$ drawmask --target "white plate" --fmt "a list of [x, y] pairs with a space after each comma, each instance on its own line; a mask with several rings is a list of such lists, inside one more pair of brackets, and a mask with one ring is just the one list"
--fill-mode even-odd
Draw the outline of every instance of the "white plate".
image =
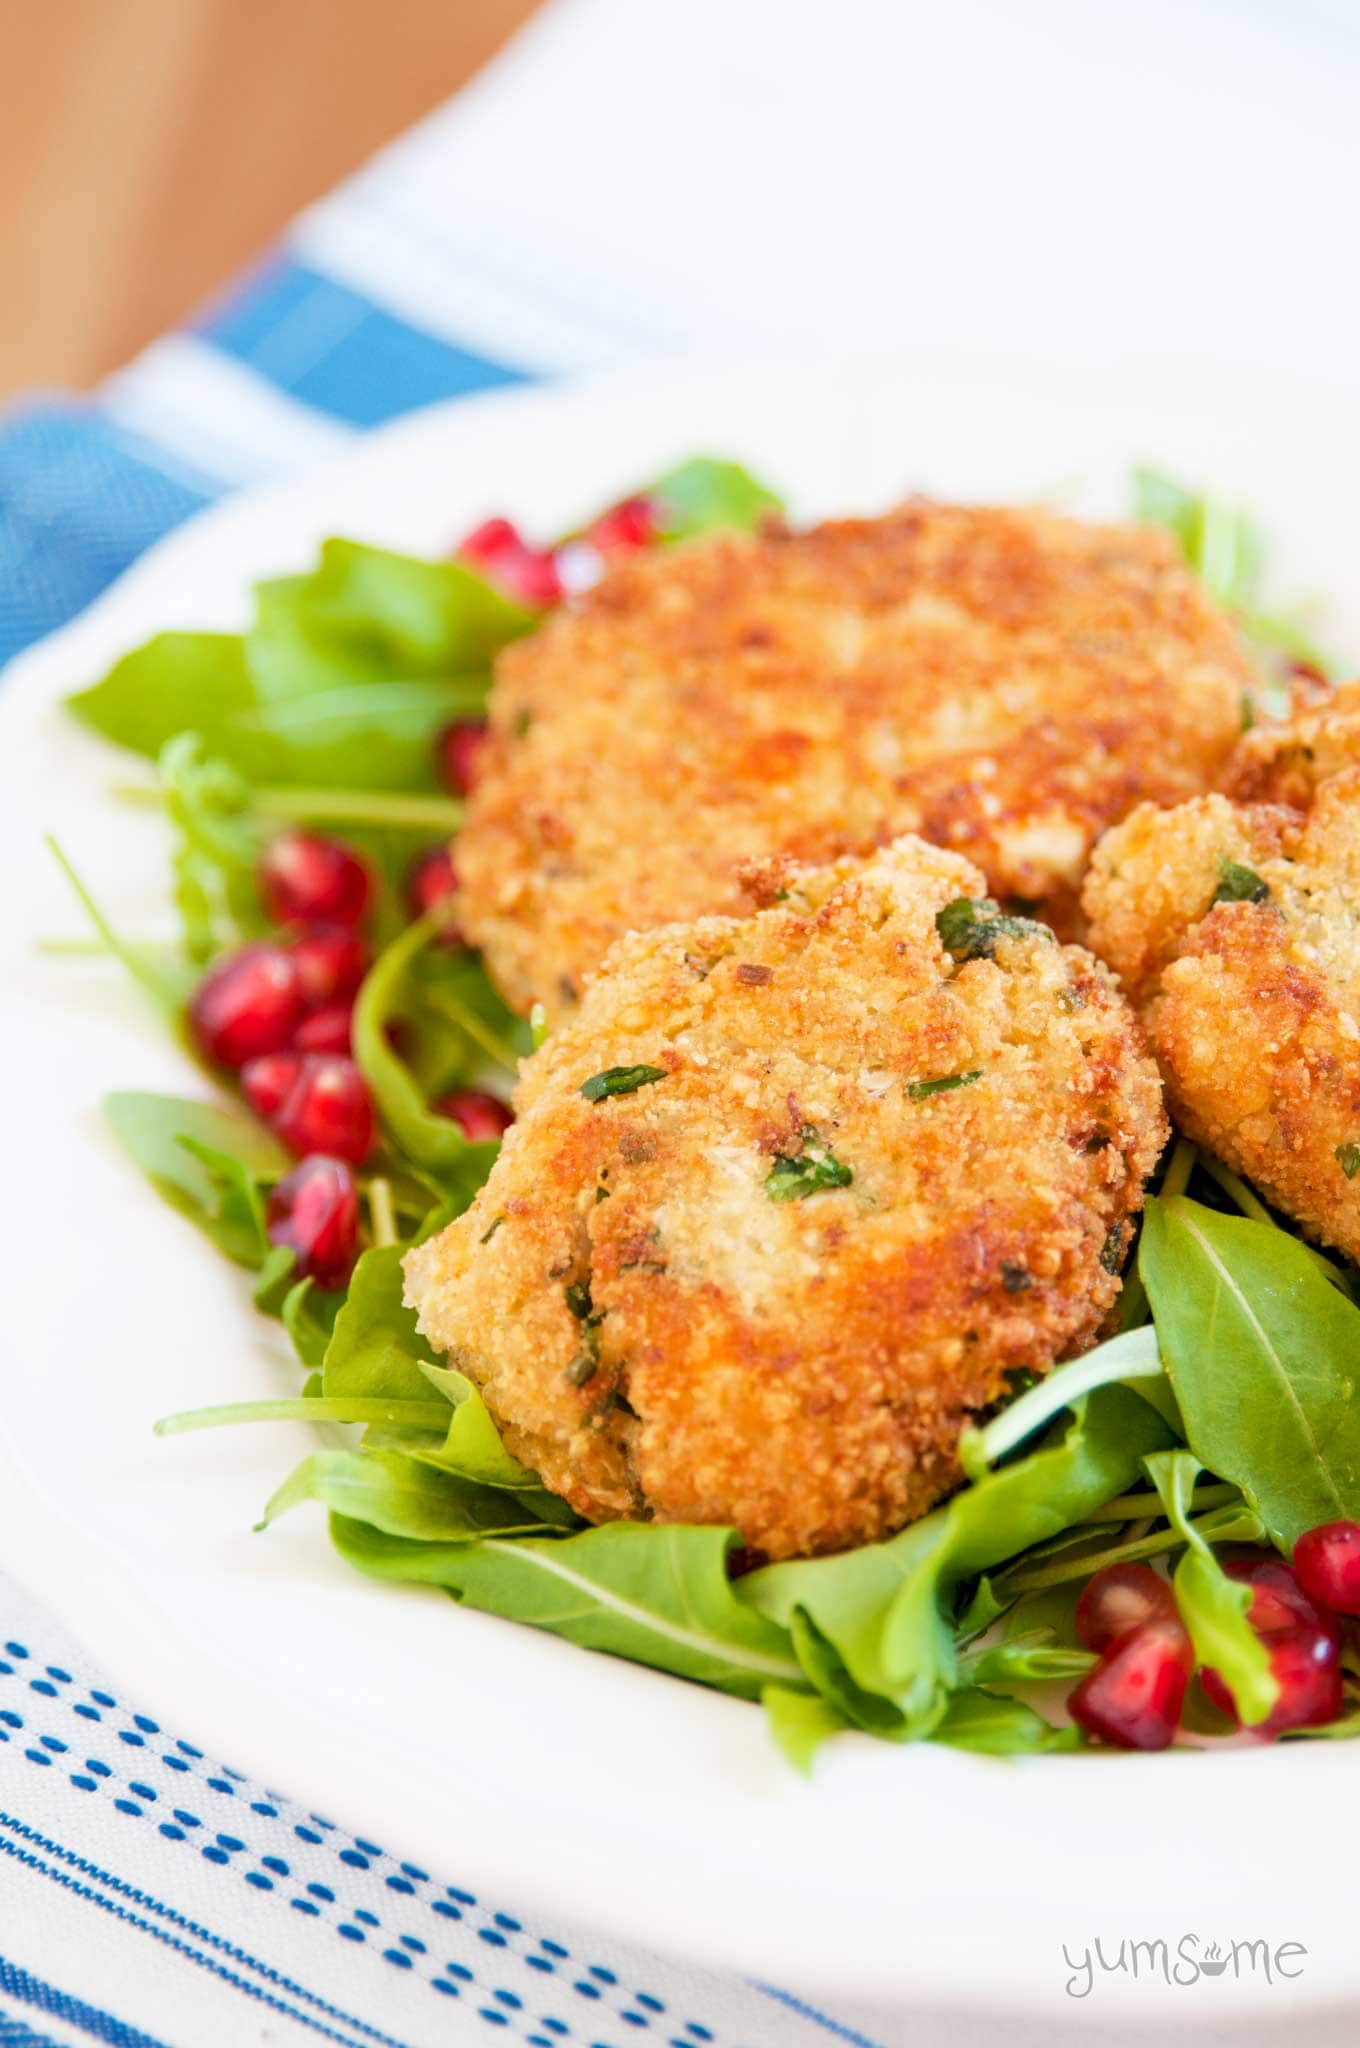
[[[250, 1532], [263, 1499], [311, 1439], [295, 1425], [153, 1443], [151, 1420], [188, 1404], [265, 1396], [296, 1384], [270, 1327], [252, 1316], [239, 1278], [141, 1183], [103, 1135], [94, 1105], [105, 1088], [200, 1086], [112, 968], [36, 955], [34, 940], [81, 924], [37, 838], [55, 830], [116, 917], [134, 929], [165, 903], [158, 824], [103, 795], [129, 764], [59, 715], [56, 700], [157, 628], [239, 624], [250, 578], [300, 567], [327, 531], [436, 551], [493, 509], [549, 531], [688, 451], [734, 452], [783, 486], [797, 515], [881, 506], [913, 487], [960, 495], [1035, 496], [1082, 484], [1081, 503], [1115, 509], [1129, 461], [1149, 457], [1255, 503], [1277, 538], [1281, 586], [1335, 592], [1339, 641], [1360, 650], [1353, 511], [1360, 414], [1352, 400], [1274, 382], [1189, 381], [1169, 365], [1083, 373], [953, 360], [689, 373], [663, 369], [576, 391], [500, 395], [409, 418], [302, 481], [210, 511], [159, 546], [86, 616], [15, 664], [0, 696], [0, 870], [8, 879], [3, 955], [9, 1370], [0, 1416], [0, 1556], [155, 1704], [229, 1759], [439, 1868], [445, 1861], [524, 1905], [561, 1908], [629, 1937], [841, 1998], [972, 2011], [1069, 2006], [1060, 1944], [1161, 1934], [1306, 1943], [1305, 1974], [1270, 1993], [1270, 2012], [1360, 1997], [1350, 1845], [1360, 1793], [1360, 1749], [1319, 1743], [1241, 1754], [996, 1761], [848, 1738], [832, 1746], [808, 1786], [777, 1760], [756, 1709], [455, 1606], [438, 1593], [381, 1587], [349, 1573], [328, 1548], [320, 1515], [298, 1513], [263, 1537]], [[1110, 1976], [1100, 1986], [1101, 2015], [1185, 2011], [1186, 1991]], [[1249, 1970], [1214, 1981], [1216, 2011], [1262, 1998]]]

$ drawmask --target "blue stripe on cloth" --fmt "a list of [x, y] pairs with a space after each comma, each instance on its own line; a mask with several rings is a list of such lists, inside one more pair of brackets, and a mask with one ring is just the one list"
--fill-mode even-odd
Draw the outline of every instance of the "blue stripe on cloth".
[[105, 419], [94, 406], [70, 400], [30, 403], [0, 419], [0, 664], [83, 609], [155, 540], [220, 494], [216, 481], [187, 470], [167, 454]]
[[881, 2048], [881, 2044], [875, 2042], [862, 2033], [829, 2016], [797, 1996], [774, 1986], [757, 1983], [756, 1988], [801, 2017], [825, 2029], [830, 2035], [854, 2048]]
[[0, 2012], [0, 2048], [63, 2048], [52, 2036], [35, 2032], [21, 2019]]
[[242, 284], [206, 311], [192, 331], [295, 399], [357, 427], [372, 427], [425, 404], [525, 380], [527, 373], [459, 347], [411, 325], [338, 282], [281, 254], [248, 276]]
[[[0, 1812], [0, 1826], [35, 1846], [30, 1850], [0, 1836], [0, 1851], [56, 1883], [73, 1896], [84, 1898], [126, 1925], [132, 1926], [270, 2009], [279, 2012], [345, 2048], [365, 2048], [374, 2041], [384, 2048], [404, 2048], [396, 2038], [346, 2013], [231, 1943], [39, 1834], [8, 1814]], [[246, 1978], [180, 1937], [70, 1874], [74, 1869], [147, 1909], [259, 1975], [270, 1984], [317, 2009], [312, 2013]], [[35, 1851], [41, 1849], [71, 1867], [60, 1870]], [[315, 2015], [325, 2014], [352, 2031], [344, 2034]]]
[[[165, 2048], [165, 2044], [110, 2014], [39, 1979], [0, 1956], [0, 1991], [9, 1997], [36, 2008], [114, 2048]], [[0, 2015], [0, 2045], [12, 2038], [17, 2041], [37, 2041], [40, 2037], [29, 2032], [10, 2036], [4, 2032], [5, 2019]]]

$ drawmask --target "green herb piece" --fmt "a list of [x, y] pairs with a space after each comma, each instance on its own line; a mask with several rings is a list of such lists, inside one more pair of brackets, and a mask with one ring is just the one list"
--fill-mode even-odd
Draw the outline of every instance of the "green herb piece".
[[978, 1069], [946, 1076], [914, 1081], [907, 1084], [906, 1093], [910, 1100], [919, 1101], [972, 1084], [982, 1078], [983, 1070]]
[[1353, 1180], [1360, 1171], [1360, 1144], [1348, 1142], [1337, 1147], [1334, 1155], [1346, 1179]]
[[118, 1092], [105, 1097], [102, 1109], [116, 1138], [163, 1199], [194, 1224], [234, 1263], [258, 1271], [271, 1249], [264, 1232], [260, 1190], [289, 1170], [290, 1157], [265, 1129], [243, 1113], [203, 1102], [139, 1092]]
[[632, 1094], [642, 1088], [668, 1078], [666, 1069], [645, 1064], [619, 1066], [610, 1068], [594, 1075], [581, 1085], [579, 1093], [589, 1102], [596, 1103], [606, 1099]]
[[1223, 857], [1218, 866], [1220, 880], [1211, 900], [1212, 904], [1245, 902], [1258, 903], [1269, 901], [1272, 894], [1268, 885], [1252, 868]]
[[537, 1051], [546, 1040], [549, 1031], [545, 1007], [541, 1002], [535, 1002], [531, 1009], [529, 1020], [532, 1050]]
[[599, 1368], [599, 1361], [597, 1351], [586, 1349], [576, 1355], [566, 1368], [565, 1376], [569, 1384], [576, 1389], [584, 1388], [595, 1375]]
[[1179, 1613], [1193, 1644], [1197, 1663], [1217, 1670], [1228, 1687], [1241, 1720], [1248, 1725], [1259, 1725], [1275, 1706], [1279, 1691], [1266, 1645], [1247, 1619], [1253, 1588], [1224, 1574], [1203, 1534], [1203, 1525], [1189, 1519], [1199, 1464], [1192, 1452], [1167, 1450], [1147, 1457], [1144, 1466], [1158, 1491], [1167, 1518], [1186, 1547], [1172, 1580]]
[[589, 1282], [578, 1282], [566, 1283], [564, 1294], [567, 1308], [573, 1317], [581, 1321], [589, 1320], [592, 1315], [592, 1306]]
[[503, 1212], [494, 1217], [486, 1231], [480, 1236], [478, 1241], [480, 1245], [487, 1245], [507, 1219]]
[[1158, 1343], [1183, 1416], [1188, 1445], [1203, 1466], [1239, 1487], [1286, 1553], [1304, 1530], [1332, 1520], [1360, 1518], [1360, 1402], [1355, 1399], [1360, 1356], [1360, 1310], [1326, 1277], [1301, 1241], [1271, 1224], [1220, 1214], [1181, 1196], [1148, 1201], [1140, 1246], [1140, 1267], [1152, 1306]]
[[944, 949], [959, 963], [978, 958], [993, 959], [998, 945], [1005, 939], [1042, 937], [1052, 942], [1053, 934], [1047, 926], [1035, 920], [1002, 912], [994, 900], [957, 898], [947, 903], [936, 915], [935, 924]]
[[771, 1169], [764, 1182], [765, 1191], [772, 1201], [785, 1202], [802, 1199], [821, 1192], [847, 1187], [853, 1183], [853, 1170], [839, 1161], [829, 1149], [815, 1140], [805, 1139], [803, 1150], [796, 1156], [776, 1155]]
[[330, 1529], [337, 1550], [357, 1568], [377, 1577], [442, 1585], [467, 1605], [551, 1631], [587, 1648], [602, 1650], [753, 1700], [771, 1683], [802, 1690], [806, 1684], [785, 1630], [737, 1598], [725, 1564], [735, 1536], [723, 1528], [617, 1522], [562, 1538], [489, 1539], [474, 1544], [403, 1541], [361, 1522], [336, 1515]]

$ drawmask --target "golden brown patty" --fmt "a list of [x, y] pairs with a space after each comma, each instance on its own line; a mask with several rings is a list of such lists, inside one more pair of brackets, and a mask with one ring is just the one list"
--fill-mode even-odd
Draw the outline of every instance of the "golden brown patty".
[[1090, 526], [1035, 510], [959, 508], [916, 501], [883, 518], [712, 539], [631, 561], [500, 658], [491, 709], [492, 738], [459, 847], [463, 923], [512, 1006], [563, 1010], [615, 937], [672, 919], [740, 908], [736, 864], [782, 852], [817, 862], [913, 831], [975, 860], [998, 895], [1032, 900], [1052, 922], [1071, 915], [1093, 840], [1143, 798], [1172, 803], [1212, 786], [1237, 733], [1248, 674], [1231, 627], [1179, 562], [1173, 542], [1153, 529]]
[[472, 1210], [406, 1259], [408, 1295], [427, 1337], [480, 1385], [511, 1449], [586, 1516], [736, 1524], [748, 1544], [774, 1557], [840, 1548], [895, 1531], [957, 1482], [957, 1433], [1020, 1370], [1039, 1372], [1089, 1342], [1118, 1290], [1117, 1268], [1165, 1133], [1159, 1085], [1136, 1023], [1102, 965], [1035, 925], [956, 907], [943, 924], [959, 958], [946, 951], [935, 919], [955, 899], [981, 897], [982, 877], [963, 860], [907, 837], [869, 861], [807, 871], [779, 862], [757, 879], [768, 907], [743, 919], [714, 916], [629, 937], [616, 946], [575, 1013], [522, 1068], [517, 1122]]
[[1360, 1256], [1360, 687], [1352, 684], [1329, 711], [1310, 711], [1287, 727], [1263, 728], [1245, 736], [1228, 770], [1227, 786], [1251, 802], [1213, 794], [1167, 812], [1142, 808], [1100, 842], [1084, 894], [1092, 944], [1119, 974], [1143, 1010], [1176, 1121], [1187, 1133], [1252, 1181], [1311, 1235]]

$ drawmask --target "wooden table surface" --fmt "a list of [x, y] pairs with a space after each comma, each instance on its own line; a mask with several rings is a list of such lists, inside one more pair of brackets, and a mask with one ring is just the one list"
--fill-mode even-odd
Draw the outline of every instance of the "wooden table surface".
[[294, 213], [458, 88], [532, 10], [533, 0], [11, 0], [0, 21], [0, 397], [31, 384], [84, 386], [127, 358], [250, 260]]

